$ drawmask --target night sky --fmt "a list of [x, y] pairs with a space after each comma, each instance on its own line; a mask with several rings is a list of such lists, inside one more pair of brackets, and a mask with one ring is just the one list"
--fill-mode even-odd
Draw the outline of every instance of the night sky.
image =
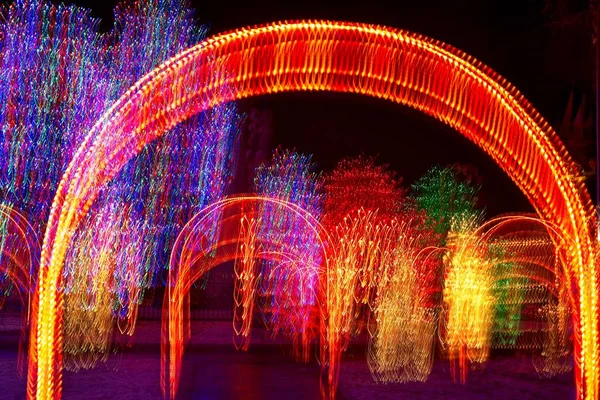
[[[544, 10], [545, 0], [518, 0], [490, 1], [458, 0], [436, 1], [428, 0], [387, 2], [396, 4], [390, 7], [381, 1], [337, 2], [304, 1], [300, 2], [246, 1], [242, 3], [197, 0], [191, 2], [199, 22], [210, 25], [209, 35], [244, 26], [287, 19], [322, 18], [381, 24], [417, 32], [448, 43], [472, 55], [494, 69], [514, 84], [555, 128], [559, 126], [570, 92], [574, 89], [577, 96], [590, 95], [592, 87], [589, 62], [590, 36], [584, 28], [572, 29], [568, 26], [557, 27], [551, 24], [553, 8]], [[403, 177], [405, 184], [410, 184], [434, 164], [464, 163], [473, 165], [483, 178], [482, 197], [489, 215], [513, 211], [528, 211], [532, 208], [517, 188], [488, 156], [456, 132], [440, 123], [413, 110], [383, 101], [354, 95], [325, 93], [288, 93], [249, 99], [239, 103], [243, 110], [270, 110], [273, 130], [272, 147], [279, 145], [313, 154], [320, 167], [330, 170], [341, 157], [363, 153], [378, 156], [378, 162], [387, 163]], [[93, 15], [102, 18], [104, 30], [111, 26], [113, 1], [77, 0], [72, 3], [91, 8]], [[587, 1], [571, 1], [568, 12], [573, 14], [583, 9]]]

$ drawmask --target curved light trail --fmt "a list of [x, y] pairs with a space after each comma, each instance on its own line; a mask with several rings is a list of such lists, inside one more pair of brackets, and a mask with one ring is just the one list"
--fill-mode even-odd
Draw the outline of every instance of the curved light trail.
[[[235, 196], [218, 201], [203, 209], [186, 224], [177, 238], [171, 255], [168, 285], [163, 305], [161, 352], [161, 388], [165, 397], [175, 398], [179, 382], [184, 342], [190, 337], [189, 314], [189, 306], [186, 302], [191, 285], [212, 268], [225, 262], [243, 259], [253, 266], [255, 259], [266, 259], [278, 263], [294, 260], [294, 267], [316, 268], [315, 273], [319, 272], [319, 266], [304, 265], [304, 254], [294, 250], [284, 239], [285, 235], [277, 236], [261, 234], [260, 229], [256, 230], [251, 238], [252, 254], [249, 256], [239, 251], [249, 244], [247, 228], [248, 220], [259, 226], [270, 222], [259, 219], [265, 206], [270, 207], [272, 212], [282, 214], [294, 215], [297, 221], [306, 226], [305, 231], [312, 231], [318, 243], [322, 258], [327, 263], [325, 239], [326, 233], [315, 218], [302, 208], [291, 202], [262, 196]], [[247, 348], [249, 336], [249, 322], [252, 318], [252, 306], [254, 299], [255, 286], [240, 285], [236, 282], [234, 297], [237, 293], [243, 300], [234, 308], [242, 308], [240, 321], [234, 321], [234, 326], [235, 336], [242, 339], [242, 347]], [[321, 340], [321, 349], [322, 365], [325, 364], [331, 351], [326, 349], [326, 341]], [[242, 281], [250, 281], [243, 276], [248, 271], [241, 269]], [[242, 328], [238, 329], [235, 322], [239, 322]], [[254, 270], [252, 280], [257, 280]], [[311, 343], [303, 343], [305, 347]]]
[[542, 218], [553, 222], [565, 236], [574, 238], [574, 244], [568, 249], [570, 291], [576, 294], [572, 317], [575, 327], [576, 378], [579, 398], [597, 399], [599, 382], [598, 291], [592, 230], [593, 206], [569, 155], [551, 127], [512, 85], [475, 59], [443, 43], [405, 31], [373, 25], [327, 21], [297, 21], [276, 23], [215, 36], [177, 55], [142, 78], [123, 95], [94, 126], [81, 144], [62, 178], [53, 204], [44, 242], [39, 280], [39, 298], [34, 338], [31, 342], [28, 387], [29, 396], [41, 399], [60, 397], [62, 360], [61, 315], [63, 301], [58, 291], [66, 250], [76, 228], [91, 206], [101, 187], [114, 177], [121, 167], [151, 141], [186, 118], [220, 103], [257, 95], [288, 91], [334, 91], [369, 95], [413, 107], [449, 125], [481, 147], [510, 177], [528, 198]]

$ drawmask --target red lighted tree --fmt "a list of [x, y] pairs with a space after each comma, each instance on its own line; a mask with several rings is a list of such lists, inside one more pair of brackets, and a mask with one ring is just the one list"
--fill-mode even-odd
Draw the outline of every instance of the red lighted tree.
[[374, 157], [358, 156], [360, 157], [342, 159], [331, 173], [326, 177], [325, 188], [324, 217], [323, 221], [327, 227], [334, 227], [343, 222], [344, 218], [360, 209], [371, 212], [376, 212], [379, 219], [391, 218], [399, 214], [403, 207], [405, 191], [400, 186], [401, 180], [396, 178], [396, 174], [388, 169], [388, 165], [376, 165]]

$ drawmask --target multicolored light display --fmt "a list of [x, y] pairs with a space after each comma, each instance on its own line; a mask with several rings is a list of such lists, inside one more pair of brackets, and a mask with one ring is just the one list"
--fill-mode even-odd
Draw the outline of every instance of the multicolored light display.
[[[279, 206], [272, 207], [266, 202], [260, 216], [261, 228], [257, 235], [272, 242], [284, 242], [292, 252], [304, 255], [302, 265], [309, 268], [301, 268], [291, 265], [283, 266], [266, 261], [262, 268], [260, 294], [265, 297], [269, 305], [266, 311], [270, 316], [268, 322], [275, 332], [282, 332], [293, 338], [296, 355], [308, 362], [310, 345], [316, 335], [316, 314], [313, 309], [317, 302], [318, 286], [318, 270], [314, 267], [322, 264], [318, 237], [314, 235], [313, 229], [305, 224], [297, 214], [282, 213]], [[321, 220], [323, 191], [323, 180], [312, 161], [310, 156], [277, 148], [271, 161], [258, 167], [255, 176], [254, 192], [262, 196], [275, 198], [295, 204], [305, 210], [317, 220]]]
[[[165, 60], [202, 40], [206, 29], [197, 26], [191, 10], [180, 0], [131, 1], [115, 8], [115, 27], [104, 34], [98, 30], [99, 21], [90, 17], [89, 11], [73, 6], [56, 5], [40, 0], [20, 0], [2, 9], [2, 41], [0, 51], [0, 73], [5, 84], [0, 90], [3, 101], [0, 107], [0, 200], [25, 222], [34, 226], [26, 234], [31, 248], [39, 249], [54, 196], [60, 180], [86, 132], [127, 88]], [[225, 194], [234, 168], [239, 117], [234, 103], [217, 106], [188, 120], [145, 148], [118, 173], [96, 201], [66, 250], [65, 270], [58, 288], [63, 294], [64, 330], [64, 365], [71, 369], [88, 368], [107, 356], [113, 330], [132, 335], [135, 327], [137, 308], [147, 289], [163, 282], [171, 247], [179, 230], [193, 213]], [[12, 278], [0, 278], [2, 289], [10, 290], [14, 285], [15, 267], [8, 262], [13, 234], [5, 229], [10, 222], [3, 213], [0, 217], [0, 235], [8, 241], [0, 249]], [[40, 259], [39, 250], [27, 267], [25, 294], [24, 310], [29, 311], [29, 299], [34, 300]]]
[[[163, 372], [164, 394], [175, 395], [183, 343], [189, 332], [183, 310], [188, 286], [210, 267], [225, 260], [238, 260], [240, 335], [246, 337], [260, 278], [257, 259], [292, 270], [308, 290], [288, 294], [316, 310], [286, 315], [281, 311], [290, 298], [281, 297], [286, 273], [271, 273], [276, 314], [286, 320], [285, 332], [308, 332], [313, 316], [319, 325], [320, 359], [329, 370], [323, 393], [334, 398], [340, 354], [357, 330], [368, 306], [378, 321], [371, 329], [369, 363], [375, 378], [382, 381], [424, 379], [430, 370], [435, 326], [435, 302], [419, 296], [421, 276], [430, 276], [427, 260], [435, 246], [421, 246], [429, 240], [421, 227], [426, 217], [401, 202], [383, 201], [380, 205], [324, 206], [321, 225], [316, 198], [307, 202], [280, 187], [274, 178], [256, 186], [268, 196], [222, 200], [232, 167], [237, 117], [229, 101], [267, 93], [301, 90], [329, 90], [370, 95], [413, 107], [450, 125], [478, 145], [498, 163], [529, 198], [554, 238], [564, 238], [555, 255], [552, 279], [540, 298], [553, 294], [544, 314], [550, 327], [544, 343], [547, 362], [540, 371], [560, 372], [566, 349], [567, 315], [572, 316], [578, 398], [598, 399], [600, 376], [599, 361], [597, 251], [593, 239], [593, 207], [569, 156], [551, 128], [511, 85], [474, 59], [449, 46], [412, 33], [371, 25], [324, 21], [283, 22], [219, 35], [183, 50], [199, 39], [186, 11], [176, 1], [158, 0], [118, 11], [117, 17], [126, 21], [115, 45], [95, 30], [97, 22], [75, 7], [51, 6], [35, 1], [19, 1], [7, 11], [0, 72], [7, 83], [0, 92], [2, 201], [31, 220], [35, 232], [45, 232], [32, 311], [27, 396], [40, 399], [61, 397], [63, 354], [74, 355], [72, 367], [90, 366], [105, 351], [112, 320], [125, 321], [129, 333], [135, 323], [135, 308], [143, 292], [160, 274], [177, 231], [182, 229], [171, 256], [167, 294], [165, 332], [170, 341], [162, 356], [171, 360]], [[528, 274], [523, 286], [481, 250], [478, 223], [454, 225], [443, 297], [448, 309], [446, 341], [464, 376], [466, 357], [484, 360], [493, 342], [493, 330], [513, 328], [494, 324], [496, 315], [523, 313], [531, 278], [547, 279], [543, 274]], [[289, 241], [289, 232], [279, 227], [299, 225], [311, 234], [312, 257], [304, 258]], [[98, 334], [93, 343], [78, 341], [82, 330], [93, 326]], [[510, 242], [494, 244], [492, 254], [517, 252]], [[191, 166], [201, 175], [166, 179]], [[114, 299], [119, 303], [115, 308], [94, 310], [94, 306]], [[409, 351], [397, 338], [408, 338], [419, 335]], [[478, 284], [475, 298], [462, 296], [475, 280]], [[177, 125], [206, 110], [206, 119]], [[514, 258], [524, 273], [533, 262]], [[170, 12], [163, 25], [155, 25], [155, 17]], [[471, 309], [469, 322], [454, 308]], [[92, 262], [93, 280], [81, 266]], [[496, 297], [502, 298], [502, 311], [494, 307]], [[83, 301], [93, 312], [77, 309]], [[191, 225], [182, 225], [198, 209]], [[140, 66], [123, 62], [134, 57]], [[76, 51], [74, 42], [88, 46]], [[23, 32], [32, 43], [19, 40]], [[80, 289], [92, 288], [89, 296]], [[79, 251], [87, 245], [93, 252]]]
[[[255, 305], [261, 294], [257, 283], [266, 276], [272, 284], [270, 297], [285, 300], [287, 276], [298, 277], [300, 293], [314, 294], [314, 286], [302, 285], [305, 277], [317, 276], [317, 302], [310, 305], [309, 314], [317, 315], [320, 347], [319, 359], [322, 370], [324, 397], [335, 398], [341, 356], [352, 338], [366, 331], [369, 336], [367, 359], [374, 379], [381, 382], [425, 381], [431, 371], [435, 347], [439, 345], [450, 361], [453, 373], [465, 382], [470, 362], [484, 364], [493, 348], [541, 351], [534, 358], [534, 365], [541, 375], [552, 376], [569, 370], [568, 356], [572, 353], [569, 340], [568, 300], [560, 277], [564, 270], [565, 238], [555, 237], [556, 228], [532, 215], [505, 215], [482, 223], [481, 214], [457, 213], [452, 219], [446, 249], [428, 243], [437, 236], [421, 227], [428, 222], [419, 215], [405, 210], [387, 218], [378, 217], [377, 211], [358, 207], [330, 229], [304, 209], [288, 201], [268, 196], [235, 196], [213, 203], [195, 216], [178, 237], [171, 261], [169, 290], [163, 303], [162, 387], [165, 397], [176, 398], [185, 341], [191, 334], [186, 299], [192, 284], [213, 267], [230, 260], [240, 263], [234, 296], [238, 299], [234, 336], [241, 336], [244, 348], [249, 345], [249, 325], [255, 309], [273, 311], [272, 304]], [[431, 279], [422, 279], [426, 273], [435, 274], [437, 265], [427, 262], [438, 253], [444, 254], [446, 275], [443, 281], [443, 311], [439, 313], [429, 299]], [[277, 317], [286, 322], [284, 333], [295, 339], [306, 327], [306, 306], [275, 308]], [[303, 248], [295, 242], [293, 232], [302, 232], [316, 239], [314, 248], [326, 263], [314, 264], [304, 254]], [[542, 313], [526, 317], [523, 306], [532, 305]], [[365, 176], [377, 168], [366, 162]], [[340, 176], [353, 176], [359, 170], [351, 170]], [[435, 328], [442, 325], [439, 344]], [[279, 221], [279, 227], [272, 228], [273, 220]], [[272, 270], [281, 270], [279, 275], [272, 274]], [[360, 165], [352, 162], [340, 165]]]

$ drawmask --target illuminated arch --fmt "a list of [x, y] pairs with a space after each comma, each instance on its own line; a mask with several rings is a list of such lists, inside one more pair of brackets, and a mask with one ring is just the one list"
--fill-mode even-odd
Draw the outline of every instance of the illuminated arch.
[[576, 332], [576, 377], [579, 397], [598, 398], [599, 362], [597, 283], [591, 227], [593, 208], [587, 192], [582, 183], [576, 179], [572, 161], [555, 133], [516, 89], [490, 69], [469, 56], [445, 44], [409, 32], [372, 25], [325, 21], [301, 21], [276, 23], [215, 36], [179, 54], [142, 78], [119, 99], [94, 126], [77, 151], [61, 181], [53, 204], [44, 242], [39, 281], [39, 305], [35, 340], [31, 341], [31, 364], [28, 379], [29, 396], [41, 398], [59, 397], [61, 393], [61, 297], [57, 290], [68, 244], [77, 226], [91, 206], [101, 187], [149, 142], [188, 117], [219, 103], [262, 94], [289, 91], [327, 90], [363, 94], [410, 106], [444, 122], [477, 144], [497, 162], [525, 194], [543, 219], [553, 221], [565, 235], [576, 241], [569, 251], [572, 291], [577, 302], [573, 315]]
[[[571, 287], [568, 257], [568, 251], [570, 247], [575, 246], [574, 238], [567, 236], [563, 236], [559, 226], [555, 225], [552, 221], [543, 220], [533, 214], [526, 213], [524, 214], [508, 214], [497, 216], [488, 220], [477, 229], [474, 235], [480, 236], [482, 242], [496, 241], [500, 238], [507, 240], [506, 245], [508, 250], [515, 253], [506, 255], [506, 262], [513, 262], [522, 263], [530, 267], [528, 273], [522, 271], [520, 275], [526, 275], [531, 279], [542, 280], [543, 274], [548, 278], [552, 277], [554, 282], [547, 281], [555, 290], [559, 289], [557, 282], [567, 281], [566, 287]], [[533, 245], [537, 250], [525, 243], [531, 235], [537, 238], [537, 244]], [[572, 292], [567, 294], [572, 307], [577, 307], [577, 300]], [[541, 273], [536, 276], [536, 271], [539, 267]], [[538, 251], [543, 249], [541, 255]]]
[[[533, 362], [539, 374], [548, 377], [564, 372], [567, 365], [565, 356], [569, 353], [569, 321], [558, 318], [549, 324], [549, 315], [557, 316], [560, 310], [565, 310], [564, 306], [575, 303], [572, 295], [566, 291], [565, 278], [566, 269], [565, 251], [572, 243], [572, 238], [560, 236], [560, 231], [551, 222], [542, 220], [534, 214], [507, 214], [490, 219], [480, 226], [475, 235], [479, 236], [482, 245], [492, 252], [489, 259], [514, 264], [508, 270], [501, 268], [496, 271], [495, 279], [526, 278], [527, 282], [522, 288], [530, 286], [531, 291], [520, 300], [528, 299], [528, 302], [546, 309], [546, 313], [542, 316], [547, 326], [543, 329], [537, 326], [523, 330], [519, 336], [514, 338], [513, 346], [520, 342], [520, 346], [532, 349], [537, 345], [541, 347], [541, 353], [537, 355], [538, 362]], [[501, 251], [500, 260], [494, 252]], [[500, 348], [505, 348], [506, 342], [501, 342]], [[528, 338], [526, 332], [534, 335]], [[551, 348], [544, 348], [547, 344]]]
[[[175, 398], [179, 382], [184, 343], [190, 336], [189, 319], [185, 317], [190, 305], [186, 304], [187, 296], [193, 283], [214, 267], [238, 258], [240, 245], [244, 244], [240, 235], [242, 228], [240, 222], [242, 218], [261, 218], [262, 208], [266, 206], [274, 207], [280, 215], [286, 214], [297, 220], [313, 232], [318, 242], [325, 268], [328, 258], [326, 254], [326, 233], [317, 219], [304, 209], [290, 202], [269, 197], [252, 195], [253, 196], [236, 196], [220, 200], [209, 205], [192, 217], [182, 230], [175, 241], [171, 255], [167, 290], [163, 301], [161, 347], [161, 388], [166, 398]], [[288, 250], [285, 242], [273, 243], [258, 235], [255, 258], [279, 262], [293, 260], [302, 265], [304, 254], [295, 254]], [[321, 325], [321, 366], [324, 367], [328, 351], [323, 341], [325, 325]]]

